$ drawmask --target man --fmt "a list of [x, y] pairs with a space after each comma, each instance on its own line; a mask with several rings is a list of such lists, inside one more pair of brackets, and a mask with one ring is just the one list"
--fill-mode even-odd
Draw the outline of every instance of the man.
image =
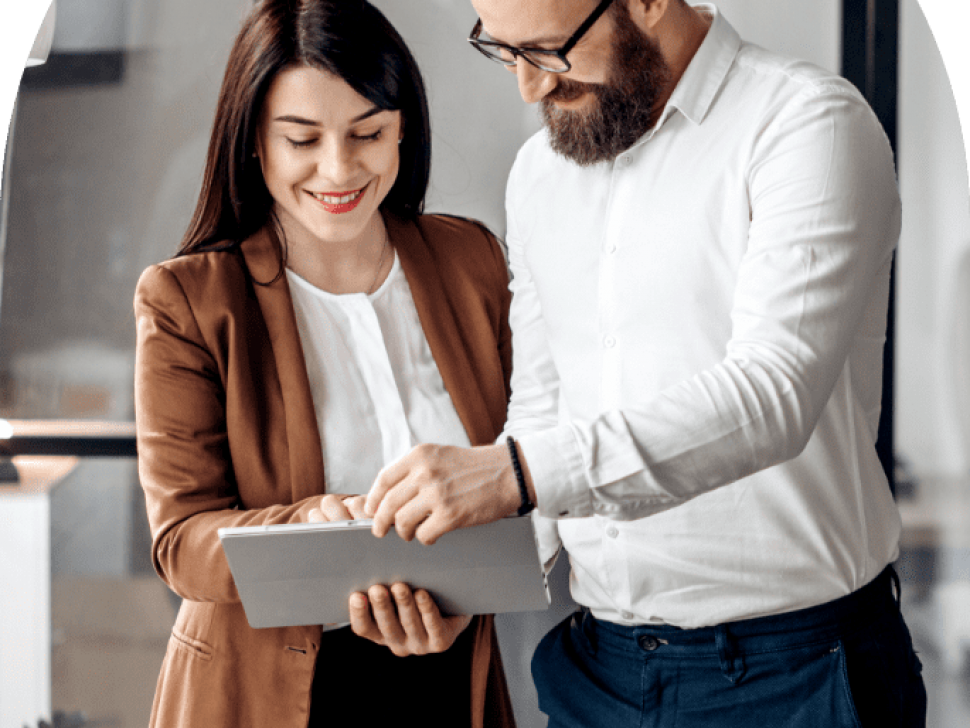
[[[842, 78], [744, 43], [713, 6], [690, 7], [680, 0], [472, 0], [481, 18], [470, 40], [516, 75], [523, 100], [540, 104], [545, 129], [524, 145], [511, 172], [507, 196], [514, 364], [506, 443], [471, 449], [422, 446], [383, 471], [365, 503], [378, 536], [392, 528], [429, 544], [449, 530], [494, 520], [536, 504], [541, 557], [549, 566], [563, 544], [572, 565], [571, 593], [583, 609], [544, 638], [532, 663], [541, 705], [552, 726], [916, 726], [925, 722], [925, 690], [893, 587], [900, 521], [875, 452], [890, 268], [901, 219], [891, 151], [877, 120], [860, 95]], [[375, 625], [359, 618], [354, 629], [369, 634]]]

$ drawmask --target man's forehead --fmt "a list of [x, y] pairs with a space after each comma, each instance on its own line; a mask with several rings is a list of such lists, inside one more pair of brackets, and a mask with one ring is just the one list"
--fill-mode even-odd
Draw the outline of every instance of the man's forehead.
[[515, 45], [528, 44], [545, 41], [565, 41], [585, 19], [597, 4], [596, 0], [503, 0], [471, 0], [482, 21], [484, 31], [495, 39]]

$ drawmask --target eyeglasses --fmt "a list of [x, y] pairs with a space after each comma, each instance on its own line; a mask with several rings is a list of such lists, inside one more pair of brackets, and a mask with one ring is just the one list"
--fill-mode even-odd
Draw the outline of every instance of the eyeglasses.
[[577, 30], [558, 50], [531, 48], [521, 48], [489, 40], [483, 40], [479, 37], [483, 28], [481, 18], [477, 21], [468, 40], [475, 48], [488, 58], [507, 67], [516, 66], [519, 56], [540, 70], [555, 73], [565, 73], [571, 69], [571, 64], [566, 56], [611, 4], [614, 0], [602, 0]]

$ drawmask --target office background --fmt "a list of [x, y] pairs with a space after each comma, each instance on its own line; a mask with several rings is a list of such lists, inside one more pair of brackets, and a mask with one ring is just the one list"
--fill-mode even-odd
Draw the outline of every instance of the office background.
[[[134, 334], [130, 303], [135, 282], [143, 267], [173, 254], [195, 203], [216, 94], [228, 49], [251, 0], [58, 0], [59, 19], [50, 63], [24, 75], [9, 147], [5, 252], [0, 307], [0, 415], [9, 419], [131, 419], [130, 383]], [[900, 0], [898, 169], [905, 213], [898, 257], [895, 434], [906, 531], [902, 566], [915, 633], [930, 663], [931, 726], [946, 728], [970, 722], [970, 625], [961, 613], [970, 609], [970, 466], [970, 219], [966, 157], [954, 100], [936, 43], [916, 0]], [[175, 604], [149, 569], [146, 526], [132, 460], [96, 459], [79, 463], [50, 491], [51, 699], [53, 708], [115, 726], [143, 725]], [[427, 209], [477, 217], [502, 234], [504, 181], [519, 145], [539, 127], [534, 109], [523, 106], [512, 78], [473, 52], [464, 40], [476, 17], [467, 0], [376, 0], [414, 50], [427, 80], [433, 117], [433, 174]], [[716, 4], [747, 40], [839, 71], [841, 0], [723, 0]], [[528, 674], [528, 657], [540, 634], [570, 610], [562, 568], [553, 580], [558, 604], [549, 614], [500, 617], [502, 648], [521, 726], [542, 726]]]

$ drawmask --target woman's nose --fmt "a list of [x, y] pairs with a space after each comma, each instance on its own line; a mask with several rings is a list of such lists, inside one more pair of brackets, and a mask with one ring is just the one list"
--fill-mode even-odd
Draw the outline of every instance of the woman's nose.
[[[317, 161], [318, 174], [330, 183], [339, 188], [342, 183], [351, 181], [356, 171], [356, 160], [354, 151], [347, 142], [339, 141], [334, 141], [322, 145], [319, 157]], [[327, 191], [344, 191], [342, 188]]]
[[514, 68], [517, 77], [520, 94], [526, 103], [534, 103], [545, 97], [556, 85], [554, 74], [537, 68], [520, 57]]

